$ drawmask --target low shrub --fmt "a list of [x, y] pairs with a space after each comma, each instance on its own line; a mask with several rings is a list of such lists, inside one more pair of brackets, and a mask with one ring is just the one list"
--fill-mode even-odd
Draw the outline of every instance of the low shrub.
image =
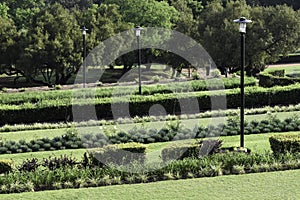
[[13, 167], [13, 162], [10, 160], [2, 160], [4, 159], [0, 160], [0, 174], [6, 174], [12, 171]]
[[162, 160], [165, 162], [172, 160], [183, 159], [183, 158], [192, 157], [196, 158], [199, 156], [200, 146], [201, 145], [195, 144], [183, 144], [181, 145], [174, 145], [170, 147], [166, 148], [163, 149], [161, 153]]
[[24, 161], [23, 161], [21, 165], [16, 168], [20, 171], [31, 172], [32, 172], [36, 170], [40, 165], [38, 162], [38, 159], [37, 158], [33, 158], [31, 159], [27, 159]]
[[48, 151], [66, 149], [74, 149], [83, 148], [83, 144], [80, 137], [78, 137], [76, 133], [71, 132], [70, 134], [69, 129], [66, 134], [61, 136], [62, 137], [56, 137], [52, 139], [47, 138], [43, 138], [35, 140], [31, 140], [30, 142], [27, 142], [23, 140], [19, 141], [20, 142], [12, 141], [0, 142], [0, 154], [17, 153], [33, 152], [42, 151]]
[[127, 144], [110, 145], [95, 150], [89, 151], [87, 159], [91, 160], [89, 161], [84, 161], [91, 163], [92, 166], [116, 165], [128, 165], [136, 162], [139, 163], [143, 164], [145, 160], [145, 156], [146, 146], [143, 145], [138, 143], [125, 143]]
[[85, 187], [90, 187], [130, 183], [152, 182], [162, 180], [168, 180], [217, 176], [231, 174], [239, 174], [270, 171], [293, 169], [300, 169], [300, 154], [282, 154], [278, 156], [269, 153], [259, 154], [247, 154], [230, 152], [232, 153], [223, 153], [210, 155], [199, 158], [186, 158], [168, 163], [157, 163], [154, 170], [150, 164], [144, 163], [130, 163], [129, 168], [136, 172], [127, 172], [123, 170], [125, 166], [113, 166], [109, 165], [101, 167], [88, 167], [84, 168], [76, 167], [62, 167], [51, 170], [48, 168], [40, 168], [34, 171], [26, 172], [13, 171], [4, 176], [0, 176], [0, 180], [1, 186], [0, 193], [9, 193], [29, 191], [36, 191], [52, 189], [74, 188]]
[[179, 144], [173, 145], [167, 148], [164, 148], [161, 153], [162, 160], [165, 162], [170, 160], [174, 160], [188, 158], [197, 158], [219, 152], [222, 144], [222, 140], [217, 140], [209, 139], [207, 140], [200, 140], [195, 143], [191, 144]]
[[284, 153], [291, 153], [300, 152], [300, 134], [298, 135], [289, 135], [273, 136], [269, 138], [270, 145], [272, 150], [274, 154], [278, 155]]
[[43, 162], [41, 165], [50, 169], [50, 170], [54, 170], [60, 168], [71, 168], [75, 167], [78, 163], [76, 159], [72, 157], [66, 155], [62, 155], [59, 157], [50, 157], [47, 159], [45, 159], [44, 157]]

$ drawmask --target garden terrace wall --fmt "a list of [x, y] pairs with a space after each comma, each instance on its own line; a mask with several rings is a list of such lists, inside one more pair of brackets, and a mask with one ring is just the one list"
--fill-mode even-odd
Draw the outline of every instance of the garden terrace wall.
[[[70, 100], [65, 99], [60, 101], [54, 100], [43, 101], [38, 104], [10, 105], [0, 105], [0, 125], [9, 124], [25, 123], [44, 122], [53, 122], [73, 120], [72, 113], [72, 109], [76, 110], [77, 120], [87, 120], [83, 117], [89, 116], [89, 113], [95, 109], [97, 114], [98, 119], [111, 119], [113, 116], [112, 109], [112, 102], [111, 98], [103, 98], [99, 99], [79, 99], [72, 103]], [[165, 109], [167, 114], [181, 114], [182, 107], [190, 105], [187, 103], [192, 99], [197, 99], [199, 105], [200, 111], [204, 111], [211, 110], [211, 98], [225, 97], [226, 94], [227, 108], [236, 108], [240, 107], [240, 89], [231, 89], [224, 91], [210, 91], [187, 93], [158, 94], [149, 96], [132, 95], [129, 100], [123, 97], [114, 99], [114, 104], [118, 104], [127, 108], [129, 107], [130, 115], [132, 116], [147, 116], [151, 107], [156, 104], [162, 105]], [[291, 85], [282, 87], [278, 86], [270, 88], [254, 87], [245, 87], [245, 107], [250, 108], [268, 106], [283, 105], [296, 104], [300, 102], [300, 84]], [[197, 113], [197, 110], [191, 110], [191, 113], [183, 113], [186, 114], [193, 114]], [[118, 117], [128, 117], [126, 114], [120, 113]], [[180, 101], [188, 102], [183, 105], [181, 106]], [[83, 116], [78, 116], [80, 114]]]

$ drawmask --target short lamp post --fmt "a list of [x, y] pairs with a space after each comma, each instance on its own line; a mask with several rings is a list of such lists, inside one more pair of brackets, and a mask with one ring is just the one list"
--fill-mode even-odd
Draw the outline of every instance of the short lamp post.
[[245, 59], [245, 43], [246, 25], [247, 23], [251, 23], [253, 21], [249, 20], [248, 20], [244, 17], [242, 17], [239, 19], [234, 20], [235, 23], [239, 23], [239, 31], [241, 35], [241, 72], [240, 81], [241, 99], [240, 118], [240, 132], [241, 130], [240, 137], [240, 147], [244, 147], [244, 109], [245, 105], [244, 86], [244, 77]]
[[82, 30], [83, 42], [83, 86], [85, 89], [86, 81], [86, 60], [85, 62], [86, 54], [86, 32], [88, 29], [87, 30], [85, 26], [80, 30]]
[[142, 93], [141, 82], [141, 55], [140, 40], [141, 31], [144, 29], [138, 26], [137, 26], [132, 30], [134, 30], [137, 38], [138, 50], [138, 67], [139, 83], [139, 95], [143, 94]]

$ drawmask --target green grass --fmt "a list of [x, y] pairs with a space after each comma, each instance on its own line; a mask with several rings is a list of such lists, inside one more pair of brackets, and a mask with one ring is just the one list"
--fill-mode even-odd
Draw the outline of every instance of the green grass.
[[285, 74], [290, 74], [294, 72], [299, 72], [300, 70], [300, 64], [299, 66], [295, 66], [281, 67], [272, 68], [268, 68], [264, 71], [270, 71], [279, 70], [283, 70], [283, 69], [285, 70]]
[[[8, 154], [4, 154], [0, 155], [0, 159], [12, 159], [16, 165], [21, 164], [25, 159], [30, 158], [37, 158], [40, 160], [44, 158], [48, 158], [50, 156], [58, 156], [66, 154], [67, 155], [71, 155], [79, 160], [81, 159], [84, 153], [88, 149], [77, 149], [75, 150], [62, 150], [56, 151], [34, 152], [30, 153]], [[245, 147], [246, 147], [252, 150], [252, 152], [263, 153], [270, 150], [269, 137], [275, 134], [277, 135], [282, 134], [299, 134], [300, 132], [290, 132], [286, 133], [273, 133], [265, 134], [245, 135]], [[156, 162], [160, 160], [160, 153], [163, 148], [175, 142], [154, 143], [147, 145], [147, 156], [148, 162]], [[232, 136], [220, 137], [221, 140], [223, 140], [223, 147], [230, 147], [234, 146], [238, 147], [240, 143], [240, 136], [238, 135], [236, 136]], [[178, 141], [181, 142], [186, 142], [184, 141]]]
[[[15, 141], [24, 140], [29, 141], [33, 139], [42, 138], [49, 137], [47, 138], [52, 138], [56, 136], [60, 136], [66, 133], [67, 128], [63, 128], [59, 129], [54, 129], [34, 130], [24, 131], [8, 132], [4, 132], [0, 133], [0, 139], [5, 140], [11, 140]], [[199, 119], [180, 120], [184, 126], [188, 128], [193, 129], [195, 125], [199, 124], [205, 126], [209, 124], [217, 125], [217, 123], [221, 122], [225, 122], [220, 118], [203, 118]], [[143, 123], [133, 124], [120, 124], [116, 126], [118, 130], [123, 130], [127, 131], [131, 129], [135, 126], [139, 127], [143, 126], [146, 128], [152, 128], [159, 129], [163, 127], [166, 122], [162, 121], [156, 122], [149, 122], [142, 124]], [[78, 127], [79, 133], [100, 133], [99, 126], [91, 126], [89, 127]], [[300, 115], [300, 111], [293, 112], [280, 112], [276, 113], [277, 117], [282, 120], [295, 115]], [[244, 119], [250, 121], [254, 120], [258, 120], [259, 121], [267, 118], [269, 114], [259, 114], [257, 115], [246, 115]], [[105, 127], [113, 128], [116, 125], [106, 125]]]
[[58, 157], [62, 155], [70, 155], [75, 158], [79, 160], [81, 160], [83, 156], [84, 152], [86, 152], [86, 149], [77, 149], [75, 150], [66, 150], [52, 151], [34, 152], [28, 153], [10, 154], [4, 154], [0, 155], [0, 159], [10, 159], [15, 163], [13, 164], [17, 165], [21, 164], [24, 160], [29, 159], [36, 158], [40, 160], [41, 160], [44, 158], [54, 157]]
[[83, 199], [95, 200], [98, 199], [108, 199], [112, 200], [116, 199], [129, 200], [145, 200], [149, 199], [164, 200], [171, 200], [176, 199], [180, 200], [185, 199], [207, 199], [211, 200], [216, 199], [250, 199], [252, 200], [259, 199], [269, 200], [296, 199], [300, 198], [299, 182], [300, 176], [300, 170], [295, 170], [291, 171], [286, 171], [262, 173], [253, 174], [224, 176], [219, 177], [169, 181], [150, 183], [145, 184], [125, 185], [110, 186], [94, 188], [74, 189], [69, 189], [53, 191], [46, 191], [34, 193], [11, 194], [5, 195], [0, 195], [1, 200], [24, 200], [28, 199], [33, 200], [45, 199], [52, 200], [60, 199], [60, 200]]

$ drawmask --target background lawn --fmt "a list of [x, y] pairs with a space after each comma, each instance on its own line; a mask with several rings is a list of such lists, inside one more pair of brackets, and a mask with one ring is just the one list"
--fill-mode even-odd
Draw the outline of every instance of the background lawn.
[[96, 200], [102, 199], [109, 200], [143, 200], [147, 199], [164, 200], [171, 200], [176, 199], [180, 200], [187, 199], [207, 199], [211, 200], [216, 199], [249, 199], [253, 200], [258, 199], [271, 200], [296, 199], [300, 199], [300, 181], [300, 170], [295, 170], [293, 171], [288, 171], [261, 173], [254, 174], [225, 176], [209, 178], [205, 178], [171, 181], [167, 181], [143, 184], [109, 186], [96, 188], [74, 189], [51, 191], [46, 191], [34, 193], [11, 194], [5, 195], [0, 195], [1, 200], [27, 200], [25, 199], [36, 200], [45, 199], [54, 200], [58, 199], [63, 200], [81, 199]]
[[282, 70], [284, 69], [285, 70], [285, 74], [289, 74], [297, 72], [300, 72], [300, 64], [298, 65], [294, 65], [286, 67], [288, 66], [284, 66], [280, 67], [281, 66], [275, 67], [270, 67], [264, 70], [267, 71]]

